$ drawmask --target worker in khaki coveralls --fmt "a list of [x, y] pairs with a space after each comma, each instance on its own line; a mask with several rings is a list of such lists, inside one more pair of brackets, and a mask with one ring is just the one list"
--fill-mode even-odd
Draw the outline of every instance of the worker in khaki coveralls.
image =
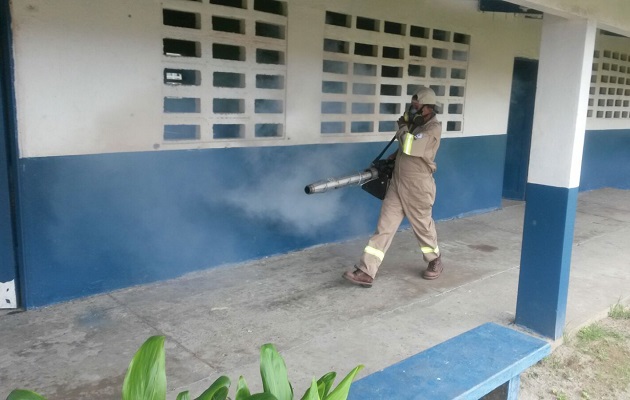
[[432, 89], [421, 87], [413, 97], [409, 111], [398, 120], [399, 129], [396, 133], [400, 149], [389, 157], [396, 159], [394, 173], [382, 205], [376, 231], [369, 241], [359, 262], [353, 272], [344, 272], [343, 277], [353, 283], [365, 287], [370, 287], [396, 232], [405, 216], [407, 217], [420, 246], [424, 260], [428, 263], [428, 267], [422, 274], [425, 279], [435, 279], [439, 277], [443, 269], [432, 212], [436, 189], [433, 174], [436, 170], [435, 157], [441, 140], [441, 124], [436, 117], [436, 95]]

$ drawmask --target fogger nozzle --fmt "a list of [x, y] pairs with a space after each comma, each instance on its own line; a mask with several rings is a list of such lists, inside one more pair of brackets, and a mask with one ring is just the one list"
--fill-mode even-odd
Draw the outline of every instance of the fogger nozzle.
[[325, 180], [315, 182], [306, 186], [304, 190], [306, 194], [322, 193], [334, 189], [342, 188], [348, 186], [356, 185], [359, 186], [371, 180], [378, 178], [379, 174], [378, 169], [373, 167], [358, 173], [337, 178], [329, 178]]

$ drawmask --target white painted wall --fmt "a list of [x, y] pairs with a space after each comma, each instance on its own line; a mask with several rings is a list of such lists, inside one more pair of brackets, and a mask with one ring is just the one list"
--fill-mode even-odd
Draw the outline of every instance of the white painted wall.
[[[630, 128], [630, 39], [626, 37], [616, 37], [608, 35], [597, 34], [595, 47], [597, 56], [593, 61], [594, 68], [592, 72], [590, 103], [588, 109], [591, 115], [587, 119], [586, 130], [626, 129]], [[608, 89], [614, 89], [616, 93], [609, 93]], [[605, 94], [601, 93], [602, 89], [606, 90]], [[605, 103], [600, 106], [600, 102]], [[606, 70], [607, 66], [611, 69]]]
[[153, 0], [115, 1], [75, 0], [13, 0], [11, 9], [14, 46], [16, 102], [20, 156], [26, 157], [150, 150], [161, 135], [161, 96], [162, 74], [160, 59], [162, 49], [159, 33], [162, 12], [158, 2]]
[[347, 138], [323, 137], [319, 132], [322, 70], [324, 18], [326, 9], [372, 18], [425, 26], [469, 34], [471, 39], [464, 113], [464, 131], [450, 136], [467, 136], [505, 134], [507, 125], [513, 57], [537, 58], [541, 21], [517, 16], [476, 12], [477, 1], [447, 0], [439, 1], [399, 0], [394, 8], [390, 3], [377, 0], [289, 0], [287, 36], [286, 137], [249, 141], [184, 143], [163, 145], [163, 109], [162, 2], [155, 0], [106, 0], [13, 0], [12, 7], [18, 128], [20, 157], [33, 157], [189, 148], [283, 145], [348, 141], [381, 141], [389, 139], [390, 134], [366, 134]]

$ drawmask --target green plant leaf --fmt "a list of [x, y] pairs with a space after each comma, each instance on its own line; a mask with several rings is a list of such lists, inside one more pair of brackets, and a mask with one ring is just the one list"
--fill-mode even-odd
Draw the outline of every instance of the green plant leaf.
[[229, 392], [229, 387], [220, 387], [212, 397], [211, 400], [226, 400], [228, 396]]
[[342, 381], [324, 400], [346, 400], [349, 392], [350, 387], [355, 376], [360, 370], [364, 368], [364, 365], [359, 365], [353, 369]]
[[310, 387], [306, 392], [302, 398], [301, 400], [320, 400], [320, 394], [318, 388], [318, 383], [316, 382], [314, 378], [313, 377], [312, 383]]
[[6, 400], [46, 400], [44, 397], [32, 391], [28, 390], [18, 389], [14, 389], [9, 395]]
[[288, 379], [286, 367], [284, 360], [272, 344], [266, 344], [261, 347], [260, 358], [260, 369], [264, 393], [268, 393], [274, 395], [279, 400], [293, 400], [293, 391]]
[[176, 399], [177, 400], [190, 400], [190, 396], [189, 391], [185, 391], [180, 393], [179, 393]]
[[278, 400], [275, 396], [269, 393], [259, 393], [250, 396], [245, 400]]
[[[216, 400], [220, 398], [214, 396], [221, 393], [218, 392], [223, 388], [229, 389], [231, 383], [230, 379], [226, 376], [221, 376], [216, 379], [206, 391], [205, 391], [198, 397], [194, 400]], [[227, 390], [226, 392], [226, 398], [227, 396]]]
[[317, 382], [319, 396], [322, 400], [328, 395], [336, 377], [336, 372], [332, 371], [322, 376]]
[[235, 400], [247, 400], [251, 395], [249, 389], [245, 380], [242, 375], [240, 376], [238, 381], [236, 393], [235, 398]]
[[166, 396], [166, 380], [165, 365], [164, 336], [153, 336], [148, 339], [145, 342], [136, 353], [130, 363], [124, 381], [122, 391], [122, 400], [165, 400]]

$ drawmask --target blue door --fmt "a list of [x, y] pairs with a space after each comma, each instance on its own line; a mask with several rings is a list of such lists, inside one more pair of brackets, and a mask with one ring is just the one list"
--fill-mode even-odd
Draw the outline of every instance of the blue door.
[[10, 76], [10, 43], [9, 2], [2, 1], [0, 5], [0, 117], [0, 308], [16, 308], [17, 266], [15, 254], [14, 227], [14, 198], [13, 186], [10, 179], [12, 147], [14, 113], [12, 87]]
[[503, 190], [503, 197], [508, 199], [525, 200], [525, 190], [527, 181], [535, 99], [538, 64], [537, 60], [516, 58], [514, 64], [509, 113], [504, 171]]

